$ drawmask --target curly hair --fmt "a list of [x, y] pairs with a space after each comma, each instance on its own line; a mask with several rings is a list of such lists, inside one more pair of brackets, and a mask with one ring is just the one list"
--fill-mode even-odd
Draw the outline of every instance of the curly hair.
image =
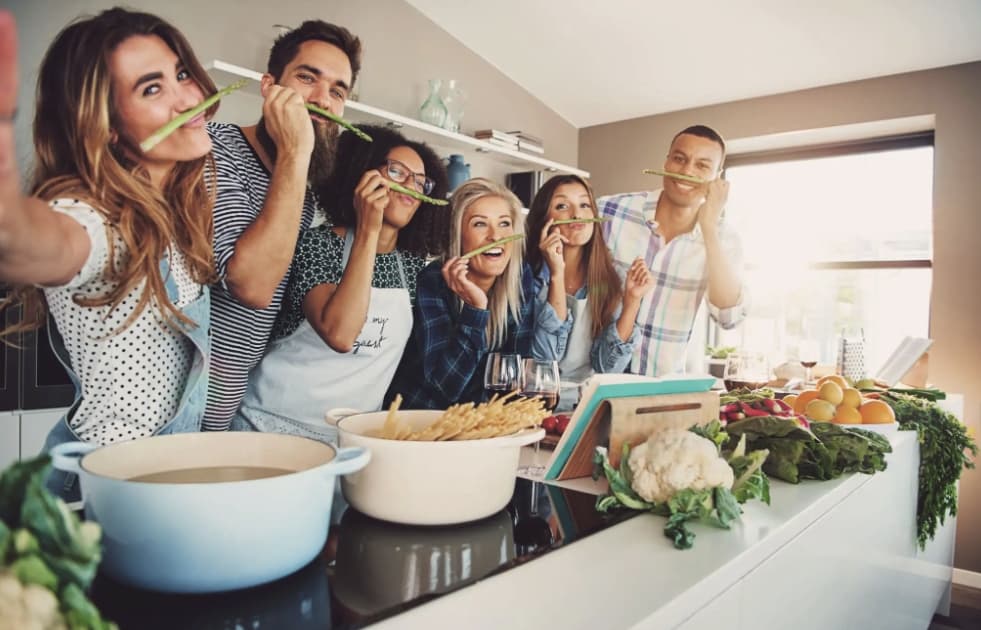
[[[407, 139], [401, 133], [385, 126], [363, 125], [359, 127], [373, 138], [373, 142], [364, 142], [352, 133], [343, 132], [338, 140], [336, 166], [322, 189], [317, 192], [333, 223], [338, 226], [351, 227], [356, 225], [357, 219], [354, 203], [354, 192], [365, 171], [382, 167], [393, 149], [405, 146], [416, 152], [423, 161], [426, 175], [434, 181], [435, 185], [429, 196], [437, 199], [445, 198], [448, 188], [446, 170], [437, 154], [426, 144]], [[399, 231], [397, 245], [400, 249], [424, 256], [442, 256], [445, 251], [450, 214], [446, 208], [423, 202], [409, 223]]]

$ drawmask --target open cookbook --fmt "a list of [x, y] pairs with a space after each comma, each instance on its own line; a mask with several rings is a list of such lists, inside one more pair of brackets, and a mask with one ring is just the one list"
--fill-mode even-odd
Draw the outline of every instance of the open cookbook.
[[610, 440], [610, 422], [602, 422], [609, 415], [607, 402], [624, 398], [707, 392], [715, 382], [716, 378], [709, 376], [650, 377], [628, 374], [598, 374], [589, 378], [583, 385], [580, 400], [565, 431], [545, 465], [544, 480], [555, 480], [588, 475], [591, 469], [592, 455], [596, 445], [607, 445]]

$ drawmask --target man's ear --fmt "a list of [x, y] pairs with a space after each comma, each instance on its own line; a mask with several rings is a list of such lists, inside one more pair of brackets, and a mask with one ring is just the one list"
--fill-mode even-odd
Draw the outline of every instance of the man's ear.
[[260, 90], [263, 97], [265, 98], [269, 89], [272, 85], [276, 84], [276, 80], [272, 75], [268, 73], [264, 73], [260, 80]]

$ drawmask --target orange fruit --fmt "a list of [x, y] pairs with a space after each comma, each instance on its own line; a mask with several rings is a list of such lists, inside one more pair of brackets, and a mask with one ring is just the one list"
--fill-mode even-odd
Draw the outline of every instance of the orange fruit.
[[794, 394], [790, 394], [782, 398], [783, 402], [793, 408], [796, 400], [797, 400], [798, 396]]
[[840, 404], [848, 406], [857, 409], [862, 404], [863, 400], [861, 392], [857, 389], [853, 388], [845, 388], [843, 391], [843, 398]]
[[835, 374], [831, 374], [822, 377], [817, 381], [816, 385], [818, 388], [826, 382], [830, 381], [838, 384], [840, 388], [844, 389], [850, 386], [848, 383], [842, 376]]
[[835, 415], [832, 422], [836, 424], [863, 424], [863, 419], [861, 413], [857, 408], [842, 404], [837, 407]]
[[835, 416], [836, 409], [834, 405], [827, 401], [817, 398], [807, 403], [804, 414], [811, 420], [821, 422], [831, 422]]
[[819, 398], [828, 402], [835, 406], [839, 405], [842, 401], [843, 397], [843, 388], [839, 386], [836, 382], [828, 380], [819, 386]]
[[886, 403], [880, 400], [868, 400], [862, 404], [859, 410], [862, 417], [862, 422], [868, 424], [886, 424], [895, 422], [895, 414], [892, 408]]
[[815, 388], [811, 390], [803, 390], [798, 396], [793, 405], [794, 412], [803, 414], [807, 404], [818, 397], [818, 392]]

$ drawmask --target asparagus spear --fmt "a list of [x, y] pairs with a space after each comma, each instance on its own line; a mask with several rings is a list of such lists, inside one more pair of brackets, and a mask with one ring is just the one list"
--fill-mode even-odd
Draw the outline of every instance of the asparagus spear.
[[446, 200], [432, 198], [394, 182], [388, 180], [384, 180], [385, 184], [395, 191], [404, 194], [408, 195], [423, 202], [438, 206], [444, 206], [450, 203]]
[[223, 97], [245, 85], [247, 81], [243, 79], [225, 87], [209, 97], [197, 106], [175, 117], [155, 132], [149, 137], [140, 143], [140, 149], [144, 152], [148, 152], [172, 133], [192, 119], [206, 110]]
[[367, 134], [349, 122], [329, 111], [312, 104], [306, 103], [306, 108], [312, 112], [325, 117], [353, 132], [358, 137], [367, 142], [371, 142], [372, 138]]
[[593, 217], [591, 218], [573, 218], [556, 220], [552, 222], [552, 226], [580, 223], [600, 223], [612, 220], [608, 217]]
[[493, 242], [477, 248], [471, 251], [466, 253], [461, 256], [462, 259], [468, 259], [481, 254], [494, 248], [499, 247], [510, 242], [518, 240], [525, 236], [522, 234], [515, 234], [499, 239]]
[[664, 177], [670, 177], [684, 181], [700, 185], [708, 183], [707, 181], [700, 178], [673, 172], [654, 169], [642, 169], [644, 174], [656, 175]]

